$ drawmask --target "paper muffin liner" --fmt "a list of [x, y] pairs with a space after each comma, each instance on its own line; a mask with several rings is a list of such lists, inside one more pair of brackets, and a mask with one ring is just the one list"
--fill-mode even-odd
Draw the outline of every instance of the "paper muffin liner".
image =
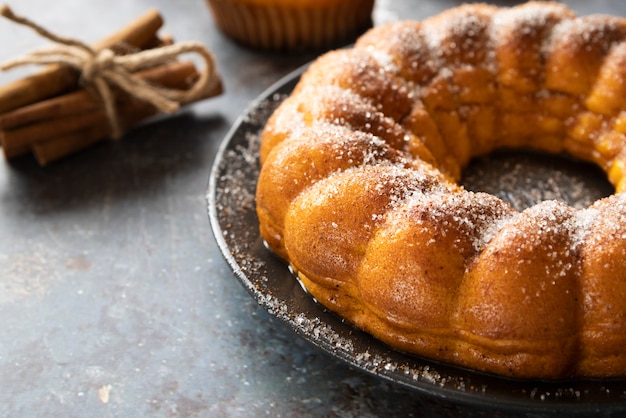
[[356, 36], [373, 24], [371, 18], [374, 0], [340, 1], [331, 5], [287, 5], [274, 4], [266, 5], [225, 0], [207, 0], [219, 28], [230, 37], [242, 44], [258, 49], [279, 51], [300, 49], [311, 50], [326, 48], [345, 42], [353, 41]]

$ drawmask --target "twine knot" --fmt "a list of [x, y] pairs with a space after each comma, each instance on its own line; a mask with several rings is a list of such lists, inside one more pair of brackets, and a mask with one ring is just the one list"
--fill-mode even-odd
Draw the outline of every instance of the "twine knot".
[[92, 83], [95, 78], [105, 70], [112, 69], [114, 65], [114, 61], [113, 59], [115, 55], [112, 50], [107, 48], [99, 51], [93, 56], [85, 61], [82, 71], [82, 80], [87, 83]]
[[[42, 36], [53, 42], [52, 46], [35, 50], [24, 56], [3, 63], [0, 68], [4, 70], [28, 64], [45, 65], [54, 64], [67, 65], [79, 71], [83, 83], [93, 86], [102, 100], [111, 128], [113, 138], [121, 138], [123, 132], [116, 109], [112, 87], [116, 86], [136, 98], [148, 102], [164, 113], [173, 113], [183, 104], [194, 101], [219, 80], [212, 55], [204, 46], [197, 42], [190, 41], [137, 52], [125, 55], [116, 55], [108, 48], [97, 51], [79, 40], [60, 36], [23, 17], [15, 15], [6, 4], [0, 8], [1, 15], [19, 24], [30, 27]], [[205, 64], [196, 81], [188, 90], [179, 90], [166, 88], [150, 84], [133, 74], [134, 72], [163, 64], [185, 53], [193, 53], [199, 56]]]

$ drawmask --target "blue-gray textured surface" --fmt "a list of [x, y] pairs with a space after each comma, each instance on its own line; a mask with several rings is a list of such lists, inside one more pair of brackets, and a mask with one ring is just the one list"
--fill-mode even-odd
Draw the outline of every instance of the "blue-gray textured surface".
[[[122, 142], [107, 142], [42, 170], [30, 157], [10, 163], [0, 160], [0, 377], [0, 416], [216, 416], [327, 416], [346, 417], [459, 415], [465, 407], [416, 394], [352, 369], [306, 343], [260, 308], [234, 278], [215, 245], [207, 217], [205, 195], [209, 172], [218, 147], [230, 127], [255, 97], [285, 74], [314, 58], [312, 54], [286, 55], [257, 53], [238, 46], [219, 33], [203, 0], [91, 0], [15, 0], [10, 6], [56, 32], [90, 41], [97, 40], [152, 7], [158, 7], [165, 19], [164, 31], [178, 40], [200, 40], [214, 52], [227, 91], [220, 97], [191, 106], [176, 116], [158, 120], [131, 131]], [[461, 2], [448, 0], [392, 1], [378, 1], [375, 12], [375, 23], [404, 18], [424, 18]], [[28, 30], [3, 20], [0, 24], [0, 61], [15, 56], [43, 43]], [[577, 13], [604, 12], [626, 15], [626, 4], [618, 0], [589, 2], [580, 0], [567, 2]], [[2, 84], [20, 75], [20, 71], [0, 75]]]

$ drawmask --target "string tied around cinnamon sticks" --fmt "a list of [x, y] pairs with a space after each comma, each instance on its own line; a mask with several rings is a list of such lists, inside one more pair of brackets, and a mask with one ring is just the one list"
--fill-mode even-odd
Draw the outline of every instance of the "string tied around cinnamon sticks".
[[[83, 83], [94, 87], [102, 100], [111, 128], [111, 137], [118, 139], [124, 134], [115, 104], [115, 100], [112, 88], [116, 86], [132, 96], [149, 103], [163, 113], [174, 113], [183, 103], [189, 103], [200, 97], [210, 84], [216, 82], [217, 75], [213, 58], [207, 49], [198, 42], [188, 41], [123, 55], [115, 55], [111, 49], [105, 48], [98, 51], [79, 40], [60, 36], [51, 32], [27, 18], [16, 15], [7, 5], [0, 6], [0, 15], [17, 23], [31, 28], [55, 44], [51, 46], [35, 50], [26, 55], [8, 61], [0, 65], [0, 69], [5, 70], [29, 64], [42, 65], [58, 64], [68, 66], [80, 72]], [[133, 74], [140, 70], [154, 67], [168, 62], [181, 55], [190, 53], [197, 54], [205, 64], [195, 83], [187, 90], [170, 89], [152, 84]]]

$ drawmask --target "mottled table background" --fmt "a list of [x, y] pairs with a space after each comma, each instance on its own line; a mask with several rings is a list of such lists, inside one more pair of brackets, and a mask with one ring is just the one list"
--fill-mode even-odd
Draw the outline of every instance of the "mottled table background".
[[[91, 42], [103, 37], [152, 7], [158, 8], [166, 19], [163, 32], [172, 34], [176, 40], [200, 40], [214, 52], [227, 91], [223, 96], [190, 106], [174, 117], [162, 118], [134, 129], [122, 142], [107, 142], [42, 170], [31, 157], [0, 165], [0, 416], [37, 416], [82, 417], [205, 416], [280, 417], [325, 416], [331, 417], [456, 416], [468, 410], [466, 406], [414, 393], [348, 367], [308, 344], [260, 308], [235, 279], [218, 251], [208, 221], [205, 196], [209, 173], [217, 148], [233, 123], [255, 97], [284, 75], [314, 58], [314, 54], [283, 55], [258, 53], [238, 46], [219, 33], [203, 0], [55, 0], [14, 0], [9, 3], [16, 12], [27, 15], [52, 30]], [[376, 24], [401, 18], [422, 18], [461, 3], [449, 0], [377, 1], [374, 19]], [[6, 60], [43, 43], [32, 31], [0, 20], [0, 60]], [[579, 0], [566, 2], [579, 13], [604, 12], [626, 15], [626, 4], [620, 0], [587, 2]], [[18, 71], [0, 74], [2, 84], [22, 74]]]

